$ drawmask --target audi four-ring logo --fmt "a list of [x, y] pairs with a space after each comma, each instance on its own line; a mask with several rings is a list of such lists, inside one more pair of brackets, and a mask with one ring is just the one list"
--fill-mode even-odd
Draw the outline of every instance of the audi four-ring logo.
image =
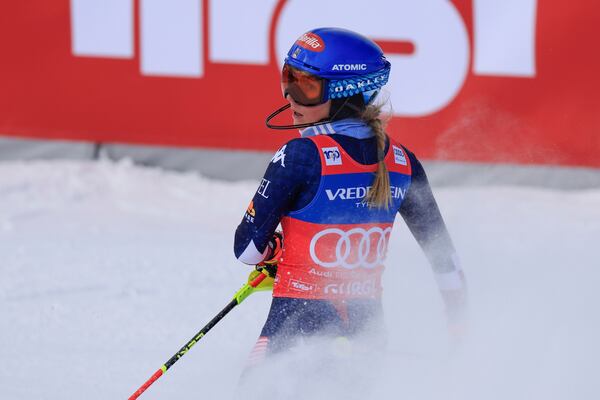
[[[310, 243], [310, 256], [315, 263], [326, 268], [342, 267], [347, 269], [364, 268], [374, 268], [383, 263], [386, 255], [389, 236], [391, 231], [391, 227], [383, 229], [379, 227], [374, 227], [367, 230], [360, 228], [354, 228], [347, 231], [337, 228], [331, 228], [318, 232], [312, 239]], [[324, 241], [328, 241], [326, 249], [333, 249], [335, 246], [335, 259], [329, 260], [321, 260], [317, 255], [316, 249], [319, 248], [322, 256], [323, 252]], [[328, 235], [335, 235], [337, 238], [335, 245], [323, 238]], [[371, 245], [373, 238], [377, 241], [375, 246]], [[354, 242], [350, 239], [354, 237]]]

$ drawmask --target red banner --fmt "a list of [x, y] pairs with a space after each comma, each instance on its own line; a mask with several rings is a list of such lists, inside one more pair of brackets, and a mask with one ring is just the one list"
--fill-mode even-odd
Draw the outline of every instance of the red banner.
[[29, 0], [2, 3], [0, 86], [0, 133], [20, 136], [167, 145], [272, 150], [298, 133], [269, 131], [264, 125], [265, 116], [284, 103], [279, 89], [279, 72], [286, 49], [303, 32], [316, 26], [342, 26], [359, 31], [379, 42], [392, 64], [392, 77], [388, 86], [393, 112], [388, 131], [424, 159], [549, 164], [600, 167], [600, 54], [597, 42], [600, 37], [600, 4], [591, 0], [581, 0], [567, 3], [530, 0], [478, 0], [370, 1], [367, 8], [363, 2], [345, 0], [288, 2], [284, 0], [242, 1], [179, 0], [175, 2], [156, 0]]

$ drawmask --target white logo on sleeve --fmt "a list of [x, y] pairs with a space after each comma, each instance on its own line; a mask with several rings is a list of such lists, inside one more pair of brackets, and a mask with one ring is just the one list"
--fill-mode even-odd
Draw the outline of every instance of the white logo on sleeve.
[[267, 180], [263, 178], [261, 181], [261, 182], [257, 191], [258, 195], [259, 194], [266, 199], [270, 198], [269, 197], [269, 195], [267, 193], [268, 188], [271, 182], [272, 181]]
[[406, 166], [407, 165], [407, 161], [404, 152], [401, 148], [398, 147], [393, 145], [394, 157], [395, 163], [398, 164]]
[[273, 163], [281, 162], [281, 166], [284, 167], [285, 167], [284, 160], [285, 162], [285, 150], [287, 145], [284, 145], [281, 149], [277, 151], [271, 160], [272, 164]]
[[342, 165], [342, 162], [341, 153], [338, 147], [336, 146], [334, 147], [326, 147], [322, 148], [322, 151], [324, 155], [325, 159], [326, 165], [330, 166], [331, 165]]

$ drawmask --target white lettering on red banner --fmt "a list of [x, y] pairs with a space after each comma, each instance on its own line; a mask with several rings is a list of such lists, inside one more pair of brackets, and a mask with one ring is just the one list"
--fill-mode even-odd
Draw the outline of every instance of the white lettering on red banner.
[[[390, 76], [389, 85], [394, 114], [400, 116], [423, 116], [437, 112], [449, 104], [461, 89], [467, 75], [469, 62], [469, 39], [464, 21], [452, 3], [446, 0], [425, 0], [421, 1], [399, 0], [394, 3], [394, 12], [381, 14], [380, 10], [390, 7], [386, 0], [374, 0], [358, 14], [343, 0], [306, 0], [301, 3], [291, 2], [285, 4], [278, 24], [277, 39], [278, 62], [282, 61], [291, 43], [301, 34], [317, 26], [342, 26], [353, 29], [376, 39], [413, 41], [418, 51], [410, 55], [387, 55], [393, 66], [394, 73]], [[164, 2], [160, 0], [140, 0], [141, 19], [141, 70], [144, 75], [180, 76], [203, 77], [201, 0], [181, 0], [177, 2]], [[473, 0], [475, 12], [475, 41], [474, 68], [477, 73], [498, 76], [535, 76], [535, 45], [534, 41], [536, 0], [509, 0], [501, 2], [490, 0]], [[235, 14], [245, 21], [242, 25], [231, 22], [241, 20], [225, 10], [230, 1], [211, 3], [211, 57], [216, 61], [238, 64], [265, 64], [268, 45], [265, 25], [262, 30], [257, 28], [258, 21], [265, 23], [276, 2], [244, 2], [243, 9], [259, 18], [255, 19], [237, 10]], [[114, 48], [115, 57], [123, 54], [130, 56], [126, 49], [131, 47], [131, 36], [114, 34], [108, 29], [101, 35], [94, 35], [94, 24], [87, 25], [86, 21], [94, 21], [95, 3], [81, 0], [72, 0], [73, 14], [74, 54], [109, 55], [101, 49], [105, 46]], [[110, 0], [102, 9], [110, 15], [120, 16], [119, 21], [127, 20], [131, 2], [117, 2]], [[313, 34], [301, 36], [297, 41], [313, 51], [322, 51], [327, 44]], [[364, 70], [366, 64], [334, 64], [332, 70]], [[83, 44], [86, 37], [98, 37], [98, 43]], [[311, 9], [319, 9], [320, 13], [301, 16]], [[116, 27], [126, 25], [119, 31], [127, 31], [127, 24], [122, 22]], [[240, 35], [240, 27], [249, 27], [248, 31]]]

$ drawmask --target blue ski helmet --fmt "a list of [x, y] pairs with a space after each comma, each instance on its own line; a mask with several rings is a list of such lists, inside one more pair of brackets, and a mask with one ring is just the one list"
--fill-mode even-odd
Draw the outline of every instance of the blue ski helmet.
[[354, 96], [362, 92], [365, 104], [372, 102], [381, 87], [387, 83], [389, 76], [391, 65], [386, 59], [381, 49], [376, 43], [364, 36], [349, 30], [340, 28], [317, 28], [305, 33], [297, 39], [288, 52], [284, 64], [282, 79], [284, 87], [284, 96], [290, 94], [296, 101], [299, 96], [301, 104], [310, 105], [323, 103], [330, 99], [339, 99]]

